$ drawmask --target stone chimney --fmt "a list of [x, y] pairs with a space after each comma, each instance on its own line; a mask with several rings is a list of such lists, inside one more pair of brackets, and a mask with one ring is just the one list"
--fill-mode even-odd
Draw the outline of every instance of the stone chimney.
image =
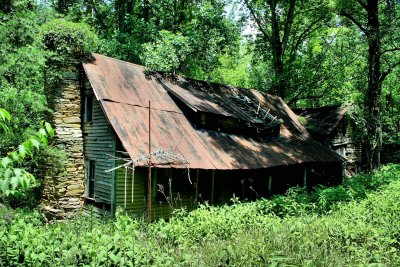
[[44, 212], [52, 218], [59, 219], [69, 218], [75, 215], [77, 211], [81, 210], [83, 202], [85, 176], [83, 152], [83, 139], [81, 127], [81, 79], [80, 62], [76, 60], [66, 64], [64, 63], [62, 67], [53, 66], [49, 63], [46, 73], [51, 74], [57, 73], [61, 75], [56, 79], [48, 79], [46, 83], [46, 94], [49, 105], [53, 111], [50, 119], [51, 123], [55, 130], [55, 146], [65, 154], [62, 162], [50, 157], [43, 182], [43, 187], [41, 201]]

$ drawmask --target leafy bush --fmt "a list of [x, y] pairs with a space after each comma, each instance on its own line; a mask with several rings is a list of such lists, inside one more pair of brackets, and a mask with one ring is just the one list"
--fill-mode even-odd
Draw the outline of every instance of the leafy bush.
[[[356, 185], [365, 190], [365, 196], [358, 201], [348, 200], [347, 204], [337, 205], [325, 215], [308, 211], [314, 204], [307, 203], [300, 190], [292, 190], [286, 197], [286, 202], [293, 206], [286, 215], [277, 216], [274, 209], [284, 199], [264, 200], [248, 203], [239, 203], [236, 199], [231, 206], [214, 207], [205, 205], [190, 213], [178, 209], [169, 222], [161, 220], [148, 225], [143, 219], [134, 219], [118, 209], [115, 220], [105, 219], [99, 220], [92, 216], [82, 215], [73, 221], [46, 223], [43, 216], [35, 211], [0, 209], [0, 265], [12, 266], [21, 265], [48, 266], [188, 266], [264, 266], [291, 265], [314, 266], [374, 265], [396, 266], [400, 264], [400, 226], [398, 222], [400, 218], [400, 181], [398, 165], [390, 165], [368, 178], [362, 175], [347, 183]], [[348, 185], [345, 185], [335, 191], [320, 190], [319, 194], [324, 194], [332, 204], [336, 201], [347, 201], [342, 194]], [[367, 189], [377, 187], [381, 188], [374, 192]]]
[[[43, 123], [43, 127], [36, 133], [23, 143], [18, 146], [18, 150], [8, 153], [8, 155], [0, 159], [0, 199], [3, 203], [10, 197], [19, 198], [26, 192], [36, 186], [37, 184], [34, 176], [23, 168], [22, 165], [27, 156], [33, 157], [35, 151], [40, 149], [43, 145], [47, 145], [49, 138], [54, 137], [54, 131], [49, 123]], [[11, 115], [4, 109], [0, 109], [0, 119], [2, 128], [7, 132], [8, 128], [5, 123], [11, 121]]]
[[98, 40], [97, 36], [87, 24], [70, 22], [62, 19], [54, 19], [41, 26], [41, 39], [46, 49], [47, 66], [46, 70], [47, 86], [57, 86], [62, 79], [62, 68], [74, 64], [79, 64], [80, 61], [91, 60], [91, 53], [97, 50], [99, 40]]
[[141, 57], [142, 60], [146, 66], [150, 71], [162, 71], [169, 72], [176, 71], [181, 65], [185, 60], [188, 55], [191, 51], [190, 45], [189, 38], [184, 36], [180, 33], [175, 34], [164, 30], [160, 32], [160, 39], [153, 43], [145, 43], [143, 46], [144, 52]]
[[13, 8], [7, 13], [0, 13], [1, 22], [0, 27], [0, 106], [8, 110], [14, 119], [7, 125], [10, 131], [3, 133], [0, 139], [0, 156], [5, 156], [5, 152], [9, 151], [15, 148], [33, 133], [38, 130], [39, 122], [45, 119], [45, 113], [48, 112], [44, 95], [44, 78], [45, 52], [38, 37], [41, 22], [46, 18], [32, 2], [33, 1], [21, 0], [12, 1]]
[[65, 59], [71, 58], [80, 59], [85, 58], [91, 52], [96, 50], [99, 41], [96, 35], [93, 31], [87, 24], [70, 22], [62, 19], [55, 19], [44, 24], [41, 29], [43, 43], [48, 50], [55, 53], [59, 56], [61, 56]]

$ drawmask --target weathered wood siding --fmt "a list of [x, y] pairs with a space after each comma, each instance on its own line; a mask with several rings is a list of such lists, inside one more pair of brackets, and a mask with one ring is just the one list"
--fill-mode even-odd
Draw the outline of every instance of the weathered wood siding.
[[[196, 207], [195, 198], [195, 189], [194, 185], [190, 185], [187, 174], [184, 170], [176, 169], [160, 169], [152, 168], [152, 217], [156, 219], [159, 218], [168, 218], [172, 210], [171, 203], [174, 209], [184, 207], [190, 211]], [[125, 179], [126, 168], [119, 168], [116, 173], [116, 205], [120, 207], [125, 207], [126, 210], [130, 211], [139, 216], [147, 212], [147, 196], [148, 168], [138, 167], [134, 170], [134, 175], [132, 178], [132, 172], [129, 168]], [[165, 198], [158, 190], [159, 189], [158, 185], [162, 185], [166, 196], [169, 197], [169, 188], [168, 179], [172, 176], [172, 199], [169, 204]], [[194, 171], [192, 171], [192, 181], [195, 181]], [[133, 182], [133, 201], [132, 198], [132, 180]], [[118, 164], [124, 164], [121, 160]]]
[[[88, 185], [87, 181], [88, 177], [87, 171], [88, 169], [88, 162], [91, 160], [95, 161], [95, 177], [94, 196], [96, 202], [111, 204], [113, 204], [113, 200], [114, 196], [113, 192], [114, 174], [113, 172], [106, 173], [105, 171], [114, 167], [114, 162], [110, 156], [111, 155], [115, 155], [115, 134], [106, 117], [99, 101], [98, 102], [94, 96], [93, 101], [93, 107], [92, 122], [86, 122], [84, 120], [82, 124], [84, 141], [84, 151], [86, 175], [86, 188]], [[83, 102], [86, 96], [93, 95], [93, 91], [88, 81], [86, 80], [83, 87]], [[84, 114], [84, 102], [82, 113]]]
[[[142, 214], [145, 210], [145, 188], [147, 179], [147, 173], [145, 169], [141, 168], [136, 168], [134, 172], [134, 176], [132, 176], [132, 170], [128, 169], [128, 172], [126, 178], [126, 209], [136, 214]], [[116, 206], [124, 207], [125, 197], [125, 168], [119, 168], [116, 172]], [[126, 162], [118, 161], [118, 166], [123, 164]], [[133, 202], [132, 199], [132, 180], [133, 182]]]
[[352, 122], [348, 117], [344, 117], [337, 127], [336, 131], [334, 131], [331, 137], [325, 142], [330, 142], [330, 145], [333, 150], [340, 155], [346, 160], [346, 169], [342, 170], [346, 172], [346, 174], [350, 176], [354, 174], [358, 173], [361, 166], [362, 161], [362, 146], [361, 142], [353, 138], [354, 132], [354, 127]]

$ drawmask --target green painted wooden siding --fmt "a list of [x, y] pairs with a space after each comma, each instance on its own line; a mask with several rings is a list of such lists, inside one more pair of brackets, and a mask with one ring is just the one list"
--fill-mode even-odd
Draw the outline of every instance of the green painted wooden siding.
[[[171, 171], [172, 171], [172, 203], [175, 208], [185, 207], [189, 210], [196, 208], [195, 197], [195, 187], [189, 183], [187, 175], [183, 170], [171, 170], [153, 169], [152, 168], [153, 184], [156, 188], [153, 192], [152, 209], [152, 217], [156, 219], [159, 218], [167, 218], [170, 216], [171, 208], [166, 200], [157, 191], [157, 184], [164, 182], [163, 184], [167, 197], [169, 191], [168, 180]], [[134, 174], [134, 178], [133, 203], [132, 200], [132, 171], [128, 169], [128, 173], [126, 181], [126, 209], [140, 216], [147, 211], [147, 188], [148, 168], [136, 167]], [[116, 173], [116, 205], [124, 208], [125, 196], [125, 168], [120, 168]], [[195, 172], [192, 171], [192, 181], [195, 181]], [[124, 164], [121, 160], [118, 164]]]
[[[147, 173], [145, 169], [141, 168], [136, 168], [134, 174], [134, 186], [133, 195], [134, 199], [132, 204], [132, 171], [128, 169], [127, 181], [126, 190], [126, 209], [138, 214], [143, 213], [145, 208], [145, 181], [147, 181], [146, 177]], [[125, 168], [119, 168], [116, 172], [116, 206], [124, 207], [125, 189]], [[126, 162], [120, 161], [119, 160], [118, 165], [121, 165]]]
[[104, 172], [114, 167], [114, 161], [109, 155], [115, 155], [115, 135], [113, 130], [109, 124], [107, 119], [99, 102], [93, 97], [93, 105], [92, 122], [84, 122], [84, 105], [85, 97], [89, 95], [93, 95], [93, 91], [87, 81], [84, 86], [82, 102], [82, 108], [83, 106], [82, 115], [83, 121], [82, 126], [84, 142], [84, 147], [85, 165], [90, 160], [95, 160], [95, 201], [105, 203], [112, 204], [113, 193], [112, 195], [114, 178], [113, 177], [114, 173], [112, 172], [108, 173]]

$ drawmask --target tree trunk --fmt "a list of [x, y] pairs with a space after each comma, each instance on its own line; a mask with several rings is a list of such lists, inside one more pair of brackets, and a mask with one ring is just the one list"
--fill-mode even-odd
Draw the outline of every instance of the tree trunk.
[[124, 28], [125, 20], [124, 22], [125, 12], [125, 8], [124, 1], [122, 0], [116, 0], [115, 3], [115, 9], [117, 16], [117, 21], [118, 29], [120, 32], [124, 32]]
[[365, 120], [367, 124], [367, 142], [366, 146], [367, 158], [367, 167], [369, 171], [380, 167], [380, 152], [382, 144], [382, 134], [380, 113], [381, 105], [380, 97], [381, 95], [381, 80], [380, 82], [381, 75], [380, 52], [380, 29], [378, 13], [378, 0], [368, 0], [367, 9], [368, 19], [366, 35], [368, 42], [368, 87], [365, 100]]
[[144, 20], [146, 23], [149, 22], [149, 14], [150, 16], [149, 5], [148, 0], [143, 0], [143, 16]]
[[4, 13], [8, 13], [11, 12], [13, 5], [13, 1], [11, 0], [3, 0], [1, 1], [0, 2], [0, 12]]
[[279, 25], [277, 15], [277, 4], [276, 0], [270, 0], [269, 3], [271, 11], [271, 49], [273, 58], [274, 76], [274, 82], [272, 88], [272, 94], [285, 98], [286, 84], [284, 73], [283, 54], [283, 50], [282, 43], [279, 30]]

